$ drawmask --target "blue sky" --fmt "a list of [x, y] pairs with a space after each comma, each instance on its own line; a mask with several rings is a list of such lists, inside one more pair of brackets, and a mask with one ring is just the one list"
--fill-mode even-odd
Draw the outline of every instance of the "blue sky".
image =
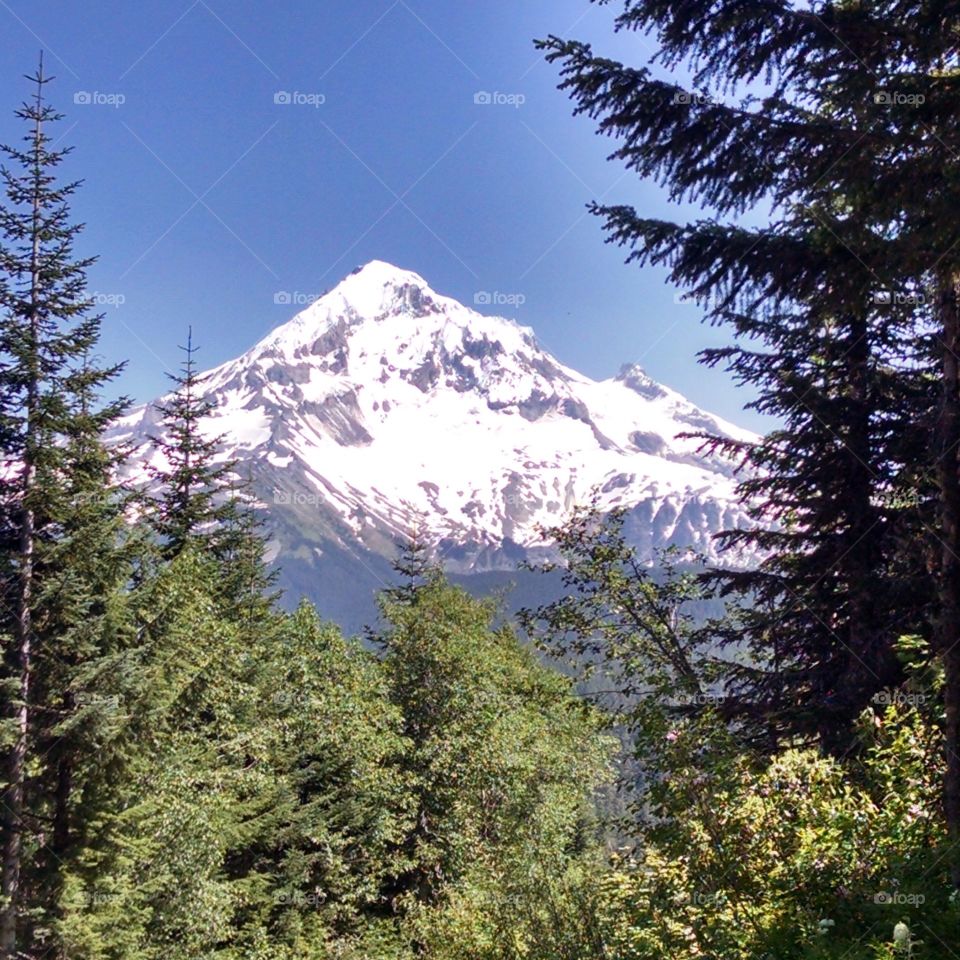
[[[41, 46], [57, 79], [49, 91], [66, 116], [57, 134], [76, 148], [66, 170], [86, 183], [74, 202], [75, 216], [87, 223], [81, 250], [101, 256], [89, 284], [106, 303], [104, 354], [130, 360], [121, 387], [140, 401], [165, 389], [164, 369], [175, 367], [186, 327], [192, 323], [205, 367], [237, 355], [292, 314], [291, 307], [275, 303], [279, 292], [307, 297], [322, 293], [360, 263], [380, 258], [420, 273], [440, 292], [472, 304], [478, 291], [496, 292], [524, 302], [498, 310], [534, 328], [543, 344], [563, 361], [597, 378], [632, 360], [706, 408], [751, 427], [759, 418], [740, 412], [745, 396], [720, 372], [696, 364], [695, 351], [724, 337], [701, 324], [698, 308], [678, 303], [661, 270], [623, 266], [623, 251], [605, 244], [598, 220], [584, 212], [589, 200], [629, 202], [652, 216], [696, 216], [696, 211], [672, 211], [661, 190], [604, 159], [612, 148], [556, 89], [557, 69], [542, 62], [531, 41], [551, 33], [589, 40], [605, 53], [638, 62], [651, 52], [646, 38], [612, 33], [613, 7], [576, 0], [505, 0], [452, 4], [447, 0], [138, 0], [98, 0], [78, 5], [45, 0], [0, 0], [0, 56], [4, 78], [0, 138], [7, 143], [23, 133], [10, 113], [28, 90], [20, 75], [32, 69]], [[492, 103], [475, 103], [479, 92], [498, 94]]]

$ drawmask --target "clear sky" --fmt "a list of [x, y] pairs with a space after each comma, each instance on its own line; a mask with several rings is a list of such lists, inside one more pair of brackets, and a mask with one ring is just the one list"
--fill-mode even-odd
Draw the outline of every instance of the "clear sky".
[[650, 54], [649, 40], [613, 32], [614, 7], [580, 0], [488, 0], [467, 3], [427, 0], [99, 0], [74, 5], [57, 0], [0, 0], [0, 63], [3, 67], [0, 138], [8, 143], [23, 132], [11, 112], [29, 90], [21, 75], [32, 70], [41, 46], [57, 81], [48, 90], [66, 116], [57, 134], [76, 149], [65, 170], [86, 182], [74, 204], [74, 214], [87, 223], [81, 251], [101, 255], [90, 285], [106, 305], [104, 355], [130, 360], [121, 387], [140, 401], [165, 390], [164, 370], [175, 367], [186, 327], [192, 323], [205, 367], [236, 356], [296, 311], [280, 293], [295, 301], [323, 293], [358, 264], [379, 258], [419, 272], [440, 292], [472, 305], [478, 292], [499, 293], [508, 303], [495, 310], [534, 328], [542, 344], [566, 363], [596, 378], [612, 376], [623, 362], [638, 361], [654, 376], [708, 409], [750, 427], [761, 421], [740, 411], [745, 397], [722, 372], [704, 370], [694, 359], [697, 350], [724, 335], [701, 325], [697, 307], [678, 303], [661, 270], [623, 266], [624, 252], [604, 243], [599, 221], [584, 211], [588, 201], [628, 202], [652, 216], [696, 216], [698, 212], [670, 210], [662, 191], [605, 160], [612, 148], [556, 89], [557, 73], [533, 49], [533, 38], [554, 34], [592, 41], [598, 51], [637, 62]]

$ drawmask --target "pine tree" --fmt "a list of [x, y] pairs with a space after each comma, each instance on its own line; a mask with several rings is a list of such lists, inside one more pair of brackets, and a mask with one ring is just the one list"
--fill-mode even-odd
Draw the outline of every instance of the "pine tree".
[[[263, 669], [259, 700], [261, 704], [258, 809], [243, 837], [228, 856], [228, 872], [247, 886], [258, 886], [265, 893], [242, 914], [243, 937], [287, 946], [292, 956], [325, 956], [334, 942], [346, 954], [347, 944], [364, 938], [372, 928], [385, 926], [381, 889], [395, 864], [393, 851], [402, 836], [408, 817], [406, 786], [395, 762], [404, 745], [400, 734], [401, 716], [388, 700], [386, 681], [374, 657], [358, 643], [345, 640], [335, 626], [321, 623], [315, 611], [304, 603], [291, 615], [279, 618], [273, 633], [262, 631], [250, 648]], [[378, 955], [358, 947], [357, 955]]]
[[[666, 4], [636, 1], [617, 20], [622, 29], [652, 29], [661, 43], [659, 59], [668, 66], [692, 62], [694, 90], [593, 55], [589, 47], [552, 38], [544, 44], [550, 58], [563, 60], [564, 81], [581, 111], [599, 119], [600, 130], [623, 141], [614, 155], [639, 174], [660, 178], [674, 199], [700, 200], [717, 218], [684, 225], [646, 219], [629, 207], [597, 207], [613, 241], [631, 247], [630, 261], [667, 264], [673, 280], [707, 301], [709, 318], [733, 327], [738, 344], [704, 353], [706, 363], [725, 363], [739, 382], [758, 390], [752, 406], [785, 422], [757, 445], [712, 441], [751, 470], [740, 491], [767, 530], [729, 532], [725, 542], [770, 551], [769, 559], [753, 572], [724, 578], [730, 590], [754, 603], [745, 638], [760, 664], [736, 675], [732, 710], [765, 721], [782, 735], [816, 736], [827, 750], [841, 753], [850, 746], [853, 720], [876, 693], [900, 678], [892, 643], [907, 622], [915, 629], [929, 618], [929, 591], [911, 592], [922, 568], [920, 551], [905, 565], [901, 531], [922, 526], [917, 504], [894, 504], [924, 442], [905, 444], [898, 431], [920, 428], [931, 407], [928, 385], [909, 371], [921, 354], [903, 346], [920, 340], [917, 313], [891, 301], [910, 288], [894, 253], [901, 188], [891, 186], [889, 166], [896, 139], [877, 87], [907, 42], [895, 10], [850, 3], [805, 12], [783, 4]], [[772, 204], [775, 218], [770, 228], [748, 229], [735, 218], [762, 202]], [[768, 85], [764, 99], [725, 103], [723, 97], [759, 79]]]
[[230, 939], [232, 888], [223, 870], [223, 857], [243, 820], [244, 763], [236, 755], [259, 728], [248, 676], [258, 671], [232, 623], [225, 621], [216, 600], [220, 578], [217, 564], [189, 546], [178, 556], [145, 576], [130, 599], [136, 627], [137, 647], [129, 665], [123, 736], [129, 751], [112, 784], [113, 794], [87, 844], [86, 856], [67, 865], [66, 900], [72, 907], [59, 926], [68, 956], [115, 954], [139, 959], [203, 955]]
[[[28, 78], [35, 86], [35, 95], [16, 112], [29, 126], [24, 148], [3, 147], [12, 168], [3, 168], [6, 201], [0, 214], [0, 456], [5, 464], [0, 479], [0, 561], [2, 565], [3, 706], [2, 899], [0, 903], [0, 956], [13, 956], [30, 944], [32, 925], [46, 923], [50, 902], [27, 904], [41, 882], [34, 870], [54, 855], [53, 848], [70, 842], [70, 808], [73, 801], [71, 762], [64, 751], [43, 752], [61, 739], [56, 732], [77, 709], [67, 686], [80, 669], [101, 657], [98, 638], [77, 633], [78, 604], [92, 602], [106, 568], [67, 572], [62, 554], [84, 538], [94, 551], [88, 560], [109, 565], [110, 538], [101, 527], [102, 517], [84, 516], [85, 501], [103, 477], [91, 463], [110, 460], [99, 445], [99, 435], [122, 405], [108, 404], [96, 409], [85, 402], [116, 374], [117, 368], [99, 368], [86, 361], [99, 339], [100, 321], [86, 295], [86, 271], [93, 260], [73, 258], [73, 244], [82, 226], [70, 223], [69, 200], [78, 184], [59, 185], [56, 170], [69, 151], [52, 149], [48, 126], [62, 118], [46, 101], [47, 78], [41, 60], [37, 72]], [[78, 593], [67, 602], [52, 586], [66, 576]], [[37, 818], [36, 804], [56, 822], [53, 831]]]
[[216, 407], [215, 401], [202, 392], [204, 378], [197, 370], [191, 327], [184, 351], [185, 357], [180, 373], [168, 375], [177, 387], [169, 399], [159, 406], [160, 421], [167, 435], [152, 438], [164, 461], [163, 465], [152, 467], [151, 474], [161, 488], [150, 513], [151, 523], [160, 539], [163, 555], [168, 559], [176, 556], [189, 544], [216, 552], [221, 539], [223, 525], [234, 517], [234, 503], [228, 495], [235, 466], [231, 460], [216, 462], [223, 443], [223, 436], [207, 437], [203, 431], [204, 422]]
[[132, 498], [115, 480], [126, 451], [103, 445], [102, 431], [124, 410], [125, 400], [100, 405], [95, 394], [100, 379], [88, 361], [70, 379], [75, 414], [63, 441], [65, 450], [64, 507], [56, 539], [48, 544], [46, 557], [36, 566], [38, 578], [34, 702], [43, 706], [42, 721], [36, 734], [36, 751], [42, 761], [27, 790], [27, 807], [36, 815], [43, 815], [49, 823], [44, 844], [37, 849], [35, 887], [30, 891], [37, 917], [36, 932], [50, 947], [58, 941], [58, 931], [68, 909], [63, 900], [63, 876], [75, 861], [86, 856], [91, 829], [113, 802], [112, 782], [126, 757], [122, 719], [128, 694], [122, 679], [135, 655], [136, 640], [129, 600], [129, 587], [143, 549], [139, 530], [128, 523], [125, 510]]
[[[828, 319], [818, 331], [813, 317], [793, 318], [764, 333], [766, 349], [738, 346], [703, 352], [708, 363], [725, 362], [737, 377], [760, 392], [755, 405], [784, 423], [752, 446], [721, 439], [708, 439], [709, 448], [744, 457], [751, 473], [739, 486], [758, 528], [724, 533], [720, 541], [728, 547], [750, 546], [767, 554], [756, 571], [716, 574], [726, 592], [750, 599], [729, 641], [749, 644], [755, 657], [732, 671], [727, 713], [761, 720], [777, 738], [814, 735], [825, 750], [840, 755], [850, 748], [856, 717], [881, 689], [898, 686], [903, 676], [892, 646], [898, 637], [924, 624], [933, 598], [928, 582], [924, 584], [923, 515], [929, 516], [930, 490], [913, 489], [908, 475], [923, 455], [923, 438], [916, 429], [930, 403], [929, 391], [890, 354], [903, 327], [889, 323], [881, 330], [871, 329], [863, 316], [850, 312], [841, 323]], [[737, 330], [743, 335], [757, 324], [742, 319]]]
[[255, 623], [269, 613], [280, 594], [274, 588], [279, 571], [275, 568], [271, 569], [267, 561], [267, 544], [264, 520], [258, 515], [254, 500], [252, 477], [249, 472], [242, 481], [235, 478], [230, 487], [227, 502], [230, 508], [223, 520], [218, 554], [224, 570], [222, 595], [228, 607], [227, 615], [247, 623]]
[[[808, 8], [786, 3], [629, 0], [616, 23], [624, 30], [650, 30], [659, 40], [658, 61], [668, 67], [690, 64], [695, 91], [595, 56], [588, 46], [550, 38], [547, 56], [564, 61], [565, 82], [582, 111], [600, 119], [600, 130], [623, 140], [615, 156], [641, 175], [653, 175], [669, 185], [672, 197], [701, 200], [722, 218], [769, 202], [777, 219], [761, 231], [714, 219], [684, 226], [645, 219], [628, 207], [599, 207], [614, 240], [634, 248], [630, 259], [668, 264], [675, 280], [716, 298], [710, 317], [769, 347], [767, 358], [744, 349], [729, 356], [736, 376], [767, 391], [766, 409], [788, 413], [789, 430], [746, 453], [747, 462], [776, 473], [763, 492], [770, 515], [796, 537], [793, 543], [768, 539], [776, 554], [766, 570], [734, 583], [737, 588], [765, 592], [773, 610], [753, 639], [775, 659], [782, 643], [788, 668], [778, 680], [800, 689], [800, 704], [843, 724], [887, 679], [891, 638], [905, 620], [932, 633], [945, 669], [946, 753], [945, 809], [958, 854], [953, 877], [960, 885], [960, 484], [957, 459], [960, 419], [957, 223], [957, 53], [953, 34], [956, 7], [948, 3], [817, 3]], [[817, 332], [829, 320], [833, 380], [808, 406], [792, 382], [774, 383], [788, 365], [824, 354]], [[789, 623], [792, 583], [800, 587], [795, 597], [828, 632], [805, 640]], [[920, 509], [893, 509], [888, 505], [917, 478]], [[763, 97], [724, 101], [754, 81], [764, 83]], [[837, 455], [828, 458], [832, 472], [816, 466], [832, 434]], [[903, 542], [902, 532], [923, 535], [924, 549]], [[809, 589], [831, 584], [824, 605]], [[808, 443], [811, 429], [823, 433], [821, 442]], [[924, 558], [936, 576], [924, 578]]]

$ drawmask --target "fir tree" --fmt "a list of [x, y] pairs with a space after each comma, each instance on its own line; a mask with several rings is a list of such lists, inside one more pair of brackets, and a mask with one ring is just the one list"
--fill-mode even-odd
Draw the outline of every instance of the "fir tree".
[[43, 759], [27, 790], [27, 808], [50, 823], [45, 842], [36, 853], [36, 881], [31, 894], [38, 910], [37, 934], [54, 944], [68, 908], [63, 901], [63, 875], [77, 858], [85, 857], [92, 824], [100, 819], [113, 799], [111, 783], [125, 754], [122, 732], [126, 693], [123, 682], [136, 642], [129, 601], [129, 586], [143, 548], [139, 531], [129, 525], [125, 512], [131, 498], [115, 481], [126, 451], [104, 445], [101, 432], [125, 408], [125, 400], [100, 405], [95, 393], [99, 380], [88, 361], [70, 379], [75, 414], [65, 436], [64, 508], [56, 539], [50, 542], [38, 570], [34, 702], [42, 706], [42, 721], [36, 734], [36, 753]]
[[270, 568], [266, 559], [267, 546], [264, 520], [258, 515], [253, 494], [253, 482], [249, 471], [242, 481], [235, 478], [229, 489], [228, 503], [229, 509], [222, 523], [218, 554], [224, 570], [222, 595], [228, 607], [226, 614], [247, 623], [254, 623], [268, 614], [279, 595], [274, 589], [279, 570]]
[[221, 539], [223, 525], [234, 517], [234, 504], [228, 494], [235, 465], [233, 461], [216, 462], [224, 440], [222, 436], [208, 437], [203, 432], [204, 422], [216, 407], [215, 400], [203, 394], [204, 377], [198, 373], [191, 328], [184, 351], [185, 357], [180, 373], [168, 375], [177, 387], [169, 400], [159, 406], [160, 421], [167, 435], [152, 438], [164, 461], [163, 465], [152, 468], [152, 476], [160, 487], [160, 492], [152, 507], [150, 518], [152, 525], [160, 539], [163, 555], [168, 558], [176, 556], [189, 544], [216, 551]]
[[[32, 793], [35, 779], [44, 795], [51, 766], [40, 750], [75, 706], [55, 674], [64, 663], [77, 670], [83, 660], [96, 659], [101, 652], [65, 637], [48, 589], [58, 574], [57, 550], [78, 531], [84, 481], [77, 439], [96, 447], [99, 433], [119, 410], [115, 404], [95, 410], [79, 400], [110, 380], [117, 368], [100, 369], [86, 362], [99, 337], [100, 321], [86, 295], [86, 271], [92, 259], [75, 259], [72, 246], [82, 226], [70, 223], [69, 200], [78, 184], [58, 184], [57, 169], [69, 151], [53, 149], [47, 127], [62, 117], [46, 102], [47, 77], [41, 60], [37, 73], [27, 78], [35, 85], [35, 95], [16, 112], [28, 126], [24, 148], [4, 147], [10, 166], [3, 169], [6, 201], [0, 214], [0, 452], [5, 466], [0, 477], [0, 529], [3, 570], [3, 803], [2, 900], [0, 904], [0, 956], [12, 956], [31, 939], [30, 925], [45, 922], [24, 907], [28, 870], [47, 855], [36, 848], [69, 841], [70, 767], [62, 755], [53, 761], [60, 799], [56, 836], [34, 817]], [[96, 587], [89, 581], [81, 589], [89, 599]]]
[[[661, 179], [674, 199], [700, 200], [716, 218], [686, 225], [646, 219], [630, 207], [597, 207], [614, 242], [631, 247], [630, 261], [667, 264], [673, 280], [706, 301], [711, 320], [732, 326], [738, 345], [704, 353], [706, 363], [725, 363], [739, 382], [758, 391], [753, 407], [782, 418], [786, 425], [755, 445], [713, 440], [751, 470], [740, 489], [759, 522], [779, 529], [728, 533], [725, 542], [769, 550], [769, 558], [756, 572], [724, 578], [729, 589], [754, 603], [745, 638], [759, 662], [736, 675], [730, 710], [772, 725], [781, 735], [815, 736], [833, 753], [850, 747], [853, 720], [876, 693], [900, 677], [892, 645], [905, 624], [923, 624], [930, 616], [930, 590], [913, 591], [922, 571], [923, 551], [904, 556], [902, 532], [922, 528], [920, 502], [896, 503], [926, 441], [917, 434], [931, 407], [929, 384], [910, 369], [922, 356], [918, 317], [891, 300], [909, 290], [909, 267], [897, 262], [896, 242], [904, 188], [891, 184], [891, 156], [902, 145], [884, 108], [882, 82], [912, 37], [898, 22], [896, 6], [845, 4], [804, 12], [783, 4], [663, 4], [636, 0], [617, 18], [620, 28], [653, 31], [660, 41], [659, 61], [669, 66], [693, 64], [693, 90], [594, 55], [588, 46], [553, 38], [545, 43], [550, 59], [559, 59], [578, 110], [599, 119], [600, 131], [623, 141], [614, 156], [639, 174]], [[760, 230], [743, 227], [735, 218], [762, 202], [773, 205], [773, 224]], [[754, 80], [768, 84], [764, 99], [725, 100]], [[917, 42], [931, 38], [928, 23], [915, 23]]]
[[[770, 350], [738, 349], [726, 356], [741, 381], [761, 386], [761, 407], [787, 416], [789, 429], [744, 453], [749, 464], [773, 470], [773, 477], [744, 486], [765, 498], [765, 515], [782, 521], [784, 535], [755, 536], [775, 551], [767, 569], [733, 581], [735, 589], [764, 596], [769, 614], [753, 625], [754, 648], [787, 665], [774, 676], [792, 712], [843, 726], [891, 678], [891, 643], [904, 620], [932, 633], [946, 672], [946, 812], [955, 845], [960, 848], [960, 487], [957, 462], [960, 416], [957, 223], [957, 60], [951, 3], [818, 3], [806, 9], [786, 3], [628, 1], [617, 26], [656, 34], [661, 64], [692, 66], [694, 91], [594, 55], [588, 46], [552, 38], [544, 43], [550, 58], [563, 60], [565, 83], [582, 111], [600, 119], [600, 130], [623, 141], [614, 155], [640, 174], [655, 176], [668, 185], [673, 197], [700, 200], [723, 218], [769, 202], [776, 218], [768, 229], [754, 230], [718, 218], [684, 226], [644, 218], [628, 207], [598, 207], [614, 240], [634, 248], [630, 259], [669, 264], [674, 280], [713, 298], [711, 316]], [[805, 639], [790, 622], [793, 605], [803, 605], [823, 628]], [[827, 356], [827, 384], [805, 372], [798, 383], [790, 365]], [[889, 506], [909, 481], [918, 479], [919, 510]], [[726, 102], [754, 81], [765, 84], [764, 96]], [[762, 710], [784, 711], [748, 676]], [[902, 532], [925, 533], [925, 550], [904, 542]], [[850, 738], [822, 732], [825, 745], [835, 749]], [[820, 331], [830, 322], [829, 351]], [[960, 852], [953, 878], [960, 885]], [[924, 559], [936, 577], [924, 578]]]

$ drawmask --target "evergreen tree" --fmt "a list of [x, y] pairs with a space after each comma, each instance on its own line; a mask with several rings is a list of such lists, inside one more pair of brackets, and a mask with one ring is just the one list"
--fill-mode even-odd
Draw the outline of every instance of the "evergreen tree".
[[33, 816], [46, 820], [45, 841], [36, 852], [36, 882], [30, 893], [37, 910], [35, 935], [54, 945], [68, 907], [63, 901], [63, 874], [77, 858], [84, 858], [91, 829], [113, 802], [112, 781], [124, 761], [123, 722], [126, 695], [122, 678], [134, 653], [136, 639], [129, 601], [129, 587], [144, 547], [138, 530], [130, 526], [124, 511], [131, 498], [115, 481], [125, 451], [105, 446], [101, 437], [104, 427], [123, 411], [124, 400], [100, 405], [94, 392], [100, 380], [86, 362], [71, 379], [76, 413], [65, 437], [64, 509], [58, 525], [58, 534], [37, 566], [38, 585], [35, 625], [37, 645], [33, 699], [44, 711], [36, 735], [36, 751], [42, 761], [27, 787], [27, 806]]
[[399, 710], [389, 704], [386, 680], [370, 652], [342, 637], [336, 626], [321, 623], [315, 611], [303, 603], [294, 614], [284, 617], [272, 634], [262, 633], [252, 655], [266, 665], [260, 689], [262, 744], [259, 754], [258, 816], [250, 818], [243, 838], [227, 856], [227, 870], [247, 886], [258, 885], [263, 893], [238, 918], [239, 935], [248, 957], [258, 946], [266, 953], [282, 944], [290, 957], [323, 957], [354, 944], [358, 956], [366, 953], [364, 946], [379, 935], [396, 942], [396, 932], [382, 901], [382, 887], [395, 866], [395, 851], [410, 821], [407, 788], [396, 763], [404, 748]]
[[[456, 910], [476, 909], [470, 916], [481, 927], [495, 915], [511, 914], [512, 936], [520, 955], [533, 948], [533, 933], [551, 905], [541, 897], [550, 880], [561, 882], [592, 859], [597, 838], [593, 820], [593, 792], [606, 779], [613, 744], [600, 733], [598, 716], [576, 697], [569, 680], [541, 665], [508, 628], [493, 626], [497, 607], [449, 584], [439, 569], [411, 563], [414, 582], [381, 598], [384, 623], [379, 639], [390, 701], [400, 712], [407, 745], [399, 759], [401, 778], [409, 784], [410, 822], [398, 848], [395, 873], [383, 892], [397, 915], [413, 933], [414, 949], [425, 953], [444, 924], [442, 906], [451, 902]], [[467, 922], [456, 941], [466, 954]], [[504, 898], [514, 898], [513, 910], [504, 910]], [[483, 937], [475, 928], [468, 935]]]
[[[920, 472], [925, 485], [914, 491], [918, 462], [930, 464], [928, 424], [933, 401], [930, 379], [916, 369], [923, 363], [926, 321], [918, 256], [904, 247], [904, 213], [920, 218], [914, 180], [901, 169], [912, 144], [903, 134], [904, 110], [892, 113], [887, 103], [902, 93], [913, 64], [945, 46], [934, 25], [947, 11], [941, 4], [908, 10], [900, 4], [823, 4], [806, 11], [787, 4], [631, 2], [617, 20], [621, 29], [653, 31], [660, 44], [657, 60], [669, 67], [692, 64], [694, 90], [594, 55], [588, 45], [552, 38], [544, 43], [549, 58], [563, 61], [564, 83], [581, 111], [599, 119], [600, 131], [622, 141], [614, 156], [633, 170], [666, 183], [672, 198], [699, 200], [715, 217], [688, 226], [645, 218], [628, 206], [593, 207], [606, 223], [612, 241], [631, 247], [630, 261], [667, 264], [673, 280], [707, 301], [709, 318], [730, 325], [739, 339], [734, 347], [704, 352], [707, 363], [726, 363], [738, 381], [758, 391], [753, 407], [782, 418], [785, 425], [755, 445], [713, 440], [751, 470], [740, 489], [759, 522], [779, 529], [728, 533], [725, 542], [769, 550], [769, 559], [754, 573], [723, 577], [729, 589], [754, 604], [745, 637], [758, 663], [737, 673], [729, 706], [733, 714], [772, 723], [774, 735], [815, 735], [831, 753], [849, 748], [853, 719], [877, 692], [900, 677], [892, 645], [905, 624], [930, 624], [931, 594], [925, 572], [928, 551], [915, 545], [930, 517], [930, 470]], [[772, 226], [750, 230], [735, 218], [763, 202], [773, 208]], [[764, 98], [732, 99], [751, 83], [765, 83]]]
[[274, 588], [279, 571], [268, 567], [266, 558], [267, 548], [264, 520], [257, 514], [252, 492], [253, 482], [249, 472], [242, 482], [236, 480], [231, 484], [227, 501], [229, 508], [222, 523], [218, 553], [223, 567], [222, 596], [227, 606], [226, 615], [248, 623], [255, 623], [268, 614], [279, 595]]
[[[99, 337], [101, 317], [94, 314], [86, 293], [86, 271], [93, 260], [74, 258], [73, 245], [82, 226], [70, 223], [69, 199], [78, 185], [58, 183], [57, 169], [69, 151], [53, 149], [48, 127], [62, 117], [46, 101], [47, 78], [42, 62], [30, 79], [35, 95], [16, 112], [28, 126], [24, 148], [3, 147], [10, 166], [3, 168], [6, 201], [0, 213], [0, 406], [0, 560], [3, 570], [2, 785], [2, 898], [0, 902], [0, 957], [31, 948], [35, 930], [42, 937], [50, 913], [49, 884], [38, 877], [72, 838], [71, 810], [76, 806], [75, 767], [65, 748], [64, 731], [82, 711], [75, 697], [80, 675], [105, 656], [102, 616], [80, 629], [82, 607], [110, 600], [97, 592], [106, 580], [116, 583], [109, 532], [116, 519], [115, 506], [96, 504], [99, 468], [110, 458], [99, 445], [99, 435], [121, 407], [110, 403], [97, 409], [87, 401], [116, 373], [116, 368], [98, 368], [86, 361]], [[87, 566], [70, 569], [82, 541], [92, 552]], [[53, 585], [58, 584], [73, 595], [67, 597]], [[87, 716], [104, 712], [88, 708]]]
[[233, 461], [216, 462], [223, 443], [223, 436], [209, 437], [203, 433], [204, 422], [215, 408], [215, 401], [202, 392], [204, 378], [197, 370], [191, 327], [184, 351], [185, 357], [180, 373], [168, 375], [177, 387], [168, 401], [159, 405], [160, 423], [166, 430], [166, 435], [152, 438], [165, 463], [151, 469], [153, 479], [160, 485], [160, 493], [153, 505], [150, 520], [160, 539], [163, 555], [168, 558], [176, 556], [189, 544], [215, 551], [219, 550], [224, 524], [234, 518], [234, 502], [228, 495], [235, 465]]
[[64, 899], [69, 908], [59, 930], [69, 957], [116, 955], [138, 959], [203, 955], [231, 942], [235, 887], [223, 869], [226, 852], [240, 830], [249, 808], [245, 793], [256, 771], [244, 758], [257, 753], [252, 741], [259, 726], [259, 697], [253, 694], [259, 666], [232, 623], [222, 617], [216, 599], [221, 574], [215, 562], [188, 546], [177, 558], [146, 577], [131, 598], [136, 631], [136, 650], [126, 668], [129, 692], [123, 701], [123, 736], [129, 751], [112, 784], [113, 794], [86, 845], [85, 855], [64, 868]]
[[[638, 173], [662, 178], [675, 196], [702, 200], [722, 218], [769, 201], [777, 219], [763, 231], [712, 220], [686, 226], [653, 221], [626, 207], [597, 207], [616, 241], [633, 247], [631, 258], [669, 264], [673, 278], [706, 295], [720, 295], [710, 315], [771, 346], [772, 370], [782, 370], [789, 320], [800, 314], [793, 359], [818, 355], [817, 331], [830, 320], [833, 364], [851, 375], [819, 395], [841, 414], [825, 422], [839, 451], [832, 473], [816, 467], [824, 443], [779, 443], [790, 459], [788, 470], [769, 442], [747, 460], [777, 473], [767, 486], [769, 514], [794, 525], [795, 544], [774, 543], [774, 566], [734, 585], [767, 594], [774, 607], [765, 636], [753, 635], [770, 652], [784, 642], [790, 677], [800, 680], [800, 704], [844, 723], [887, 678], [893, 622], [912, 618], [932, 633], [946, 672], [945, 807], [958, 854], [953, 879], [960, 885], [960, 493], [957, 453], [960, 430], [958, 265], [956, 108], [959, 76], [953, 27], [957, 9], [950, 3], [816, 3], [809, 7], [724, 0], [715, 4], [628, 0], [617, 26], [656, 34], [659, 60], [668, 67], [690, 64], [699, 93], [595, 56], [588, 46], [552, 38], [544, 43], [550, 58], [560, 58], [578, 109], [600, 119], [600, 130], [623, 140], [615, 155]], [[768, 387], [771, 412], [799, 413], [790, 384], [774, 385], [745, 351], [733, 354], [730, 366], [746, 382]], [[832, 642], [784, 633], [780, 620], [794, 576], [800, 589], [796, 598], [832, 633]], [[919, 473], [921, 511], [905, 519], [876, 508]], [[891, 553], [881, 532], [895, 528], [926, 532], [926, 549]], [[823, 607], [808, 589], [825, 581], [838, 585]], [[754, 82], [764, 84], [763, 97], [723, 101]], [[934, 605], [919, 559], [925, 552], [936, 590]], [[804, 436], [824, 414], [824, 405], [813, 402]], [[911, 608], [909, 585], [920, 583], [921, 593]], [[915, 433], [913, 442], [896, 437], [897, 428]], [[919, 463], [901, 459], [906, 448], [921, 457]], [[765, 577], [782, 575], [782, 589]], [[822, 550], [829, 540], [847, 548]]]

